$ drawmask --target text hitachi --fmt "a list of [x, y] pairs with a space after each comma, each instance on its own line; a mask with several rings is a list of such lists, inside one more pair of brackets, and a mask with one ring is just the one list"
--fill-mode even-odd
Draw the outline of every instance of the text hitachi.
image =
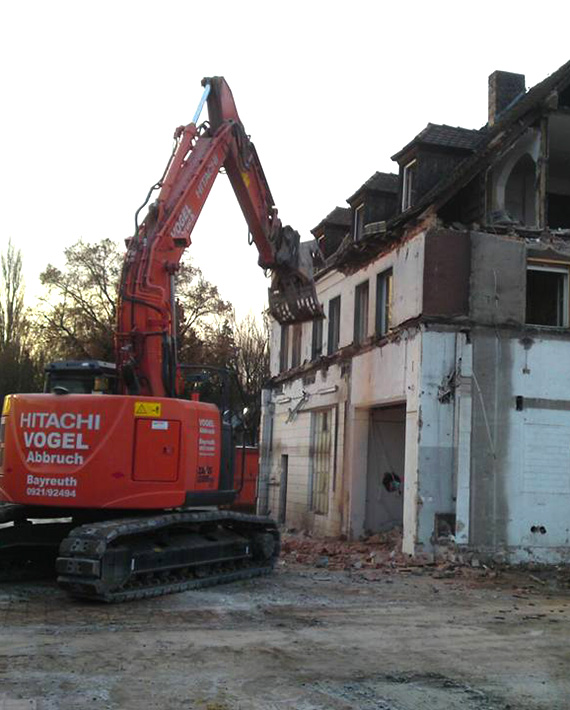
[[90, 430], [100, 430], [100, 414], [90, 414], [84, 415], [80, 413], [73, 413], [69, 412], [61, 414], [50, 412], [29, 412], [20, 414], [20, 427], [30, 429], [50, 429], [79, 430], [83, 429]]

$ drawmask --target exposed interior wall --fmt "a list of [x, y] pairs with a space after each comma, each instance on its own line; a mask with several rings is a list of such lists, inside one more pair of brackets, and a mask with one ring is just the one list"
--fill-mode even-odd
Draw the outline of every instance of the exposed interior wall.
[[479, 232], [471, 232], [470, 316], [473, 321], [484, 324], [524, 324], [525, 310], [526, 264], [526, 246], [524, 242]]
[[423, 315], [443, 317], [467, 316], [469, 311], [469, 280], [471, 261], [471, 246], [469, 232], [441, 228], [429, 230], [426, 235], [423, 280]]
[[525, 153], [517, 162], [512, 169], [505, 185], [505, 209], [515, 220], [521, 224], [533, 226], [537, 224], [537, 192], [536, 188], [537, 178], [537, 165], [529, 154]]
[[538, 226], [538, 217], [540, 213], [538, 182], [538, 167], [541, 154], [541, 132], [539, 128], [529, 128], [518, 141], [511, 146], [503, 156], [499, 158], [489, 173], [488, 193], [489, 197], [488, 212], [489, 223], [508, 221], [518, 222], [528, 227]]

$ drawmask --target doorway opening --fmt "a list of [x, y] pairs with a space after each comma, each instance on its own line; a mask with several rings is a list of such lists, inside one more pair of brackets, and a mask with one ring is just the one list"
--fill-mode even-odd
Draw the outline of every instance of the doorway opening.
[[403, 498], [404, 484], [406, 408], [405, 404], [371, 409], [369, 423], [365, 526], [366, 532], [371, 534], [386, 531], [403, 524]]

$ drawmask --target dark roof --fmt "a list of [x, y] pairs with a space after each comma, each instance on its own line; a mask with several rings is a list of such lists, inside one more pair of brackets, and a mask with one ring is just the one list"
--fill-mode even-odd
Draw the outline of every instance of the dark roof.
[[400, 157], [410, 150], [413, 146], [418, 144], [431, 145], [442, 147], [467, 150], [471, 151], [476, 149], [483, 139], [484, 135], [481, 130], [468, 129], [461, 127], [455, 127], [443, 124], [443, 125], [428, 123], [426, 127], [403, 148], [394, 155], [392, 159], [397, 161]]
[[505, 148], [520, 136], [542, 112], [544, 103], [555, 90], [559, 91], [570, 85], [570, 60], [551, 75], [524, 94], [507, 109], [493, 126], [485, 126], [481, 131], [481, 141], [475, 153], [466, 157], [459, 165], [422, 197], [418, 203], [390, 221], [390, 227], [395, 226], [419, 214], [432, 204], [437, 209], [442, 206], [483, 169], [497, 152]]
[[548, 77], [512, 103], [500, 116], [495, 125], [485, 126], [478, 132], [482, 138], [475, 152], [467, 156], [437, 184], [423, 196], [417, 204], [387, 222], [387, 232], [381, 239], [365, 240], [348, 244], [337, 252], [333, 261], [318, 273], [320, 278], [331, 269], [355, 270], [367, 263], [397, 238], [398, 230], [407, 222], [415, 218], [420, 218], [431, 211], [436, 212], [491, 163], [496, 154], [506, 149], [515, 141], [547, 110], [556, 107], [554, 92], [560, 93], [570, 85], [570, 60]]
[[350, 203], [364, 191], [375, 192], [397, 193], [399, 188], [399, 175], [392, 173], [388, 173], [376, 172], [352, 195], [346, 201]]
[[320, 228], [324, 228], [325, 224], [331, 224], [346, 227], [350, 227], [351, 223], [351, 212], [350, 208], [339, 207], [335, 207], [335, 209], [328, 214], [316, 227], [311, 230], [311, 233], [315, 234]]

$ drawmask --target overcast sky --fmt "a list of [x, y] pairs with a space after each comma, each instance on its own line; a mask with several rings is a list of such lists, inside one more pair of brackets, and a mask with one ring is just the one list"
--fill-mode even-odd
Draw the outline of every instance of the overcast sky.
[[[4, 250], [10, 237], [23, 254], [28, 292], [37, 291], [38, 276], [48, 263], [63, 264], [63, 250], [81, 237], [92, 241], [107, 237], [120, 241], [133, 233], [133, 216], [151, 184], [159, 178], [171, 149], [173, 128], [190, 121], [202, 93], [201, 78], [212, 75], [226, 76], [242, 120], [256, 146], [282, 220], [299, 230], [303, 238], [334, 206], [346, 206], [345, 200], [375, 171], [396, 171], [390, 157], [430, 122], [478, 128], [486, 122], [488, 75], [496, 69], [525, 73], [530, 88], [569, 59], [566, 14], [562, 3], [484, 2], [316, 2], [184, 1], [22, 1], [2, 3], [0, 49], [2, 72], [0, 250]], [[247, 228], [226, 177], [220, 174], [192, 237], [191, 256], [241, 315], [263, 309], [267, 283], [257, 265], [256, 248], [247, 246]]]

